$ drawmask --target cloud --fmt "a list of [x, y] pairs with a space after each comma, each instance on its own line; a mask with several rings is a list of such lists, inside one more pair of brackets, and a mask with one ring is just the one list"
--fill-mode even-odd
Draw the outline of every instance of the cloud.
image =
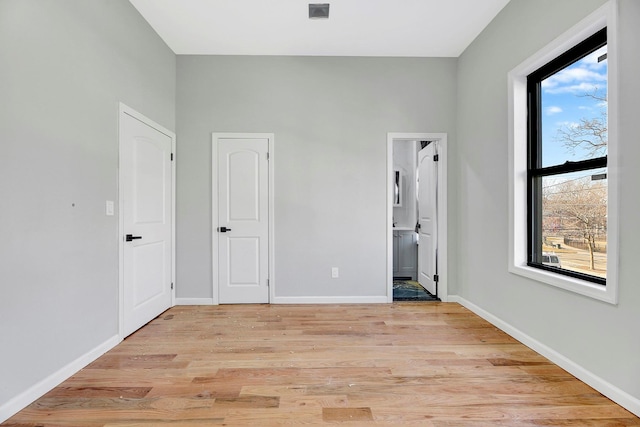
[[542, 86], [546, 93], [553, 94], [566, 94], [566, 93], [579, 95], [588, 94], [592, 94], [601, 91], [605, 86], [606, 88], [606, 83], [599, 84], [599, 85], [593, 82], [578, 82], [580, 83], [565, 85], [559, 85], [555, 87], [546, 88]]
[[558, 128], [565, 128], [574, 129], [580, 126], [580, 123], [567, 121], [563, 121], [561, 122], [557, 122], [556, 124]]
[[542, 88], [545, 92], [553, 94], [568, 93], [590, 93], [596, 90], [606, 87], [607, 81], [607, 76], [603, 73], [599, 73], [583, 68], [569, 68], [561, 71], [550, 77], [542, 82]]
[[598, 59], [607, 53], [607, 47], [603, 45], [603, 47], [595, 51], [584, 58], [581, 61], [585, 66], [593, 70], [599, 70], [604, 69], [607, 63], [606, 59], [599, 62]]
[[550, 106], [546, 108], [546, 114], [549, 115], [557, 114], [563, 112], [563, 110], [561, 107], [557, 106]]
[[607, 52], [605, 46], [566, 68], [549, 77], [542, 82], [542, 88], [546, 93], [553, 94], [582, 94], [605, 90], [607, 86], [607, 74], [606, 61], [598, 62], [598, 58]]
[[577, 67], [575, 68], [566, 68], [557, 73], [545, 80], [548, 85], [554, 85], [571, 82], [592, 81], [606, 81], [606, 75], [583, 67]]

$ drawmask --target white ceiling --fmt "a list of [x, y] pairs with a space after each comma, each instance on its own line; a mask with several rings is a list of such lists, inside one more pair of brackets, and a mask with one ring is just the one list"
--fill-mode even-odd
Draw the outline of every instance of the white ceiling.
[[[510, 0], [265, 0], [129, 0], [176, 54], [245, 55], [375, 56], [444, 57], [457, 57]], [[330, 18], [326, 20], [308, 18], [308, 3], [330, 2]]]

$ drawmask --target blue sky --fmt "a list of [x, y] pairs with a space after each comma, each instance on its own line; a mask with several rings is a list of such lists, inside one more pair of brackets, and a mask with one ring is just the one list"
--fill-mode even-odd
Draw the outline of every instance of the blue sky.
[[542, 127], [543, 149], [543, 166], [549, 166], [563, 163], [567, 160], [576, 161], [591, 157], [586, 151], [578, 149], [572, 152], [557, 139], [557, 131], [564, 126], [575, 126], [579, 123], [581, 118], [590, 118], [599, 117], [602, 111], [606, 111], [606, 103], [584, 95], [597, 93], [601, 96], [606, 95], [607, 87], [607, 60], [598, 63], [598, 57], [606, 53], [608, 47], [604, 46], [586, 57], [546, 79], [542, 83]]

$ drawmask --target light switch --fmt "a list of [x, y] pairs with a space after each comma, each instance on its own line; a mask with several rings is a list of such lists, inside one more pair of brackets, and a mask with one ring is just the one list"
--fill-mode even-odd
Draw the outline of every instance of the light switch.
[[106, 215], [109, 216], [113, 216], [114, 214], [114, 201], [107, 200], [106, 203], [105, 207]]

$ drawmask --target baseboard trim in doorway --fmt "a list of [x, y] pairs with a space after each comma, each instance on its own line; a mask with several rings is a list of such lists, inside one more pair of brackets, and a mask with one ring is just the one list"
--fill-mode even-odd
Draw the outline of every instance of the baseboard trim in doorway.
[[521, 331], [510, 324], [463, 298], [456, 295], [449, 295], [449, 302], [457, 302], [514, 338], [548, 359], [577, 378], [598, 391], [616, 403], [638, 416], [640, 416], [640, 399], [638, 399], [607, 381], [570, 359]]
[[277, 304], [367, 304], [388, 303], [388, 298], [385, 296], [335, 296], [331, 297], [275, 297], [272, 303]]
[[4, 404], [0, 408], [0, 423], [5, 421], [30, 404], [51, 390], [114, 347], [121, 341], [119, 336], [115, 335], [65, 366], [37, 383]]
[[175, 303], [175, 305], [214, 305], [214, 301], [213, 298], [176, 298]]

